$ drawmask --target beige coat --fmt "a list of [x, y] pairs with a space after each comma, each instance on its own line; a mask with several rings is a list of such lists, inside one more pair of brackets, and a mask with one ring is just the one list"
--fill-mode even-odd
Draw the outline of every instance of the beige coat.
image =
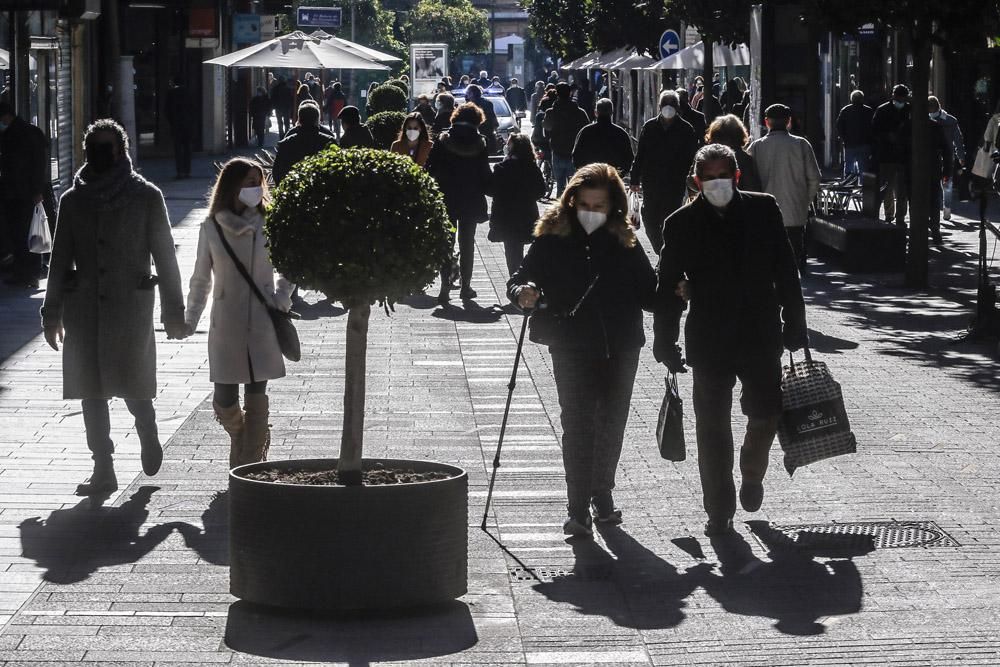
[[[186, 317], [189, 327], [196, 327], [206, 305], [209, 293], [213, 296], [208, 338], [210, 378], [213, 383], [238, 384], [279, 378], [285, 376], [285, 367], [271, 320], [266, 309], [254, 294], [223, 246], [213, 221], [210, 217], [201, 225], [194, 273], [190, 280]], [[256, 209], [248, 208], [241, 216], [227, 210], [217, 213], [214, 218], [222, 228], [226, 239], [261, 291], [274, 307], [287, 311], [291, 305], [290, 296], [295, 286], [280, 277], [275, 281], [274, 269], [270, 261], [263, 227], [264, 218]]]
[[747, 151], [753, 158], [759, 172], [763, 191], [774, 196], [779, 205], [785, 227], [801, 227], [807, 224], [809, 206], [818, 191], [820, 183], [820, 170], [813, 149], [807, 140], [784, 131], [772, 131], [764, 137], [753, 142]]

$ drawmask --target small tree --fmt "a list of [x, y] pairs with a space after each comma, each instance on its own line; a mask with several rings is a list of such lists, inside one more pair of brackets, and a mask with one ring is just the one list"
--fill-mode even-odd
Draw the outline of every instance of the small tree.
[[419, 0], [409, 13], [407, 22], [403, 27], [403, 32], [410, 43], [431, 42], [443, 42], [449, 44], [452, 53], [456, 55], [488, 52], [490, 43], [489, 17], [485, 11], [475, 8], [470, 0]]
[[587, 53], [592, 48], [588, 36], [588, 22], [594, 7], [594, 0], [522, 0], [522, 5], [528, 13], [530, 33], [555, 55], [568, 60], [577, 58]]
[[382, 84], [373, 90], [368, 99], [367, 108], [367, 112], [369, 116], [383, 112], [392, 111], [402, 112], [406, 110], [407, 102], [407, 95], [397, 86], [386, 84]]
[[366, 123], [373, 136], [376, 148], [387, 150], [389, 149], [398, 136], [406, 117], [405, 113], [394, 111], [380, 112], [370, 117]]
[[405, 96], [409, 97], [409, 88], [406, 83], [399, 79], [391, 79], [385, 83], [388, 85], [394, 86], [398, 88], [403, 92]]
[[387, 310], [399, 300], [429, 285], [448, 256], [451, 227], [443, 197], [434, 180], [408, 157], [371, 149], [342, 150], [332, 147], [295, 165], [276, 190], [266, 226], [274, 266], [291, 280], [306, 287], [322, 291], [329, 299], [342, 302], [348, 311], [345, 377], [344, 420], [338, 469], [341, 482], [360, 485], [364, 427], [367, 336], [371, 305], [379, 301]]

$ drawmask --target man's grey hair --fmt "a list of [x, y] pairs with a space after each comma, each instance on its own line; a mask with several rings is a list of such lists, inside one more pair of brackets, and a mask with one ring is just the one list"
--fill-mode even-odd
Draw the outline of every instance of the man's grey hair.
[[864, 92], [860, 90], [855, 90], [850, 94], [850, 99], [851, 103], [863, 103], [865, 98]]
[[613, 115], [614, 108], [614, 104], [612, 100], [607, 98], [602, 98], [597, 101], [595, 109], [598, 116], [605, 116], [609, 117]]
[[659, 97], [659, 106], [662, 107], [666, 104], [671, 103], [676, 107], [680, 107], [680, 101], [676, 91], [671, 90], [662, 91]]
[[119, 123], [112, 119], [108, 118], [104, 118], [93, 122], [86, 128], [83, 139], [83, 146], [85, 150], [90, 139], [95, 134], [101, 132], [109, 132], [117, 137], [120, 150], [124, 154], [129, 153], [129, 140], [127, 132]]
[[700, 149], [696, 154], [694, 163], [696, 176], [700, 179], [703, 175], [705, 165], [709, 162], [723, 160], [728, 162], [731, 171], [734, 176], [738, 168], [735, 152], [730, 148], [722, 144], [708, 144]]

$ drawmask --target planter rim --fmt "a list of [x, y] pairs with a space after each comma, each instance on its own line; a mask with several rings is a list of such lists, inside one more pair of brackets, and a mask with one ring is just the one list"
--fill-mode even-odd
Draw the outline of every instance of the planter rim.
[[307, 466], [314, 463], [319, 467], [331, 466], [335, 470], [338, 458], [314, 458], [312, 459], [288, 459], [273, 461], [265, 461], [242, 465], [228, 471], [230, 482], [237, 481], [244, 484], [253, 484], [277, 487], [288, 487], [300, 489], [332, 489], [344, 491], [362, 489], [393, 489], [410, 488], [426, 485], [451, 482], [458, 479], [467, 478], [467, 473], [463, 468], [433, 460], [415, 459], [387, 459], [381, 458], [363, 459], [361, 468], [365, 471], [365, 464], [379, 462], [385, 465], [404, 465], [410, 463], [424, 464], [429, 467], [439, 468], [444, 472], [453, 473], [453, 476], [443, 479], [401, 483], [352, 486], [336, 485], [302, 484], [283, 482], [274, 482], [247, 478], [243, 474], [259, 469], [271, 468], [288, 469], [297, 466]]

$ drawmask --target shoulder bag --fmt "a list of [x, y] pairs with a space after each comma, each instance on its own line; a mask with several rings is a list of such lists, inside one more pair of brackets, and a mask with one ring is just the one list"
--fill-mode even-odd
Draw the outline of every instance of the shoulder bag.
[[290, 361], [297, 362], [301, 359], [301, 348], [297, 332], [291, 320], [300, 318], [298, 314], [292, 311], [285, 312], [273, 307], [261, 292], [244, 265], [239, 259], [226, 239], [223, 230], [217, 221], [213, 220], [222, 244], [238, 270], [250, 287], [252, 291], [267, 310], [273, 325], [282, 355]]

